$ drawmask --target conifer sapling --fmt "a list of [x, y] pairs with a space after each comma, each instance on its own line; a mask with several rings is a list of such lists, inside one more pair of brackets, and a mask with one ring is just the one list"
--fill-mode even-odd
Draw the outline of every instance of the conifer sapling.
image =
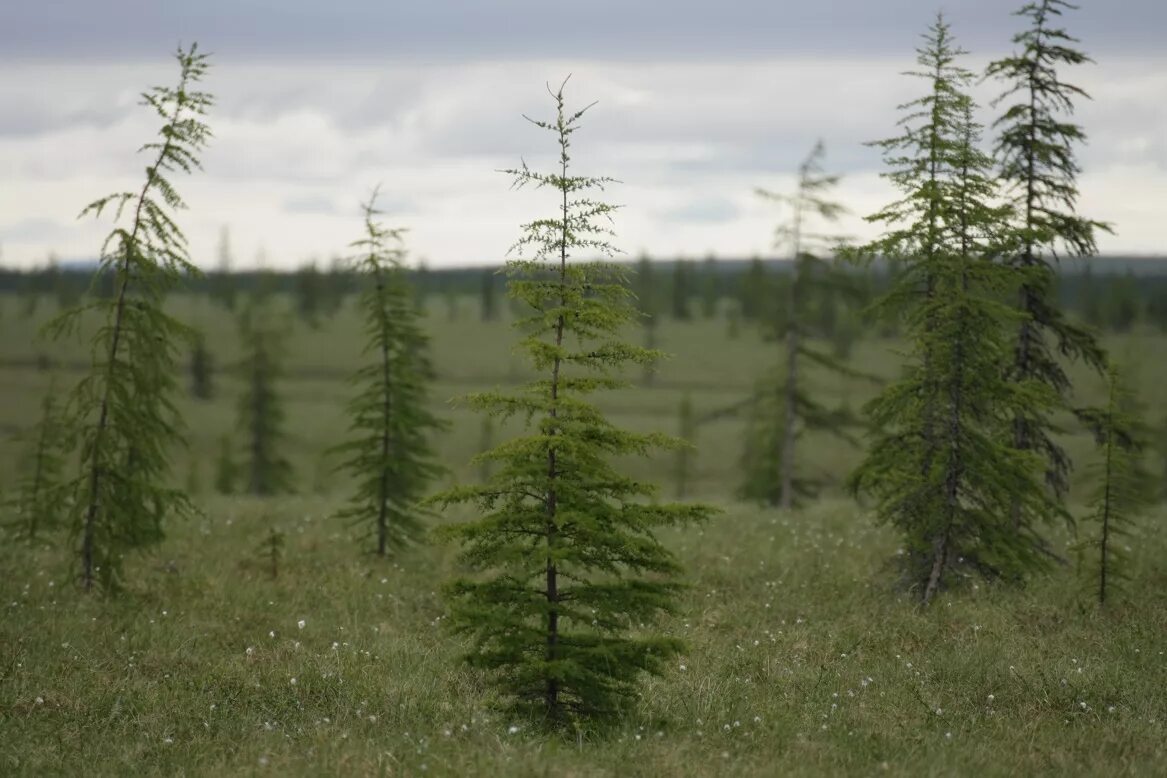
[[1154, 479], [1145, 464], [1148, 431], [1141, 418], [1135, 397], [1126, 385], [1118, 369], [1112, 365], [1108, 371], [1108, 401], [1105, 408], [1083, 411], [1081, 417], [1094, 436], [1100, 451], [1100, 459], [1093, 467], [1096, 485], [1089, 502], [1089, 520], [1094, 526], [1091, 537], [1081, 543], [1099, 605], [1105, 605], [1118, 581], [1128, 578], [1125, 546], [1134, 517], [1154, 502]]
[[151, 158], [140, 190], [117, 193], [92, 202], [82, 213], [98, 216], [111, 209], [119, 223], [104, 242], [95, 282], [110, 282], [108, 292], [62, 314], [48, 327], [56, 336], [74, 330], [83, 316], [98, 316], [101, 321], [92, 338], [92, 368], [69, 396], [66, 414], [69, 427], [80, 443], [80, 472], [68, 487], [73, 496], [71, 518], [78, 545], [81, 584], [87, 591], [99, 584], [108, 590], [118, 587], [124, 552], [158, 542], [163, 536], [161, 523], [165, 513], [188, 514], [193, 510], [185, 494], [167, 485], [170, 468], [169, 447], [182, 441], [181, 420], [174, 404], [179, 347], [193, 332], [161, 309], [165, 292], [186, 277], [199, 275], [187, 256], [186, 241], [173, 215], [186, 207], [171, 178], [174, 173], [189, 173], [199, 167], [198, 154], [211, 136], [202, 118], [213, 101], [210, 95], [195, 88], [208, 69], [207, 57], [194, 46], [176, 53], [181, 75], [175, 88], [155, 87], [143, 94], [143, 102], [163, 120], [159, 139], [141, 147]]
[[667, 659], [682, 649], [680, 640], [652, 631], [657, 618], [675, 607], [680, 565], [655, 535], [658, 528], [708, 517], [710, 510], [700, 505], [648, 504], [656, 488], [621, 473], [610, 461], [618, 455], [643, 455], [652, 448], [677, 444], [666, 435], [633, 433], [616, 427], [587, 399], [594, 393], [627, 385], [616, 373], [627, 364], [646, 364], [658, 355], [620, 340], [620, 333], [637, 315], [622, 266], [602, 259], [584, 261], [577, 254], [612, 256], [609, 222], [616, 207], [595, 197], [612, 179], [579, 175], [570, 169], [572, 141], [585, 110], [567, 111], [562, 86], [552, 93], [557, 112], [551, 121], [528, 120], [555, 138], [559, 162], [549, 173], [523, 167], [509, 171], [516, 186], [552, 190], [555, 211], [524, 225], [507, 267], [509, 293], [526, 301], [532, 312], [517, 323], [522, 345], [539, 377], [516, 394], [486, 393], [469, 396], [471, 406], [501, 417], [526, 418], [529, 431], [486, 453], [498, 469], [486, 483], [455, 488], [435, 498], [440, 504], [471, 503], [480, 511], [476, 519], [450, 526], [448, 534], [462, 543], [461, 561], [476, 573], [447, 587], [451, 625], [472, 638], [469, 662], [490, 671], [508, 697], [558, 725], [570, 718], [614, 713], [633, 698], [640, 673], [661, 673]]
[[[1073, 147], [1086, 139], [1082, 127], [1067, 120], [1077, 98], [1089, 98], [1083, 89], [1063, 81], [1058, 68], [1091, 62], [1086, 55], [1072, 46], [1077, 41], [1057, 25], [1063, 12], [1077, 7], [1065, 0], [1033, 0], [1015, 14], [1028, 20], [1030, 26], [1012, 39], [1022, 51], [990, 63], [985, 74], [1005, 83], [1005, 91], [993, 104], [1005, 104], [1005, 112], [992, 124], [999, 132], [995, 145], [1000, 177], [1013, 208], [1010, 222], [1014, 247], [1004, 260], [1025, 272], [1017, 294], [1019, 317], [1009, 375], [1016, 382], [1035, 380], [1051, 388], [1067, 404], [1072, 386], [1060, 357], [1081, 360], [1100, 373], [1105, 370], [1106, 354], [1089, 330], [1067, 320], [1057, 301], [1055, 263], [1060, 256], [1088, 257], [1096, 253], [1096, 233], [1110, 230], [1106, 224], [1078, 215], [1077, 164]], [[1037, 452], [1046, 463], [1046, 482], [1060, 500], [1069, 488], [1070, 458], [1054, 436], [1059, 431], [1051, 416], [1053, 408], [1020, 407], [1013, 422], [1013, 445], [1020, 450]], [[1015, 526], [1023, 520], [1019, 507], [1013, 513]]]
[[418, 503], [434, 478], [444, 471], [435, 461], [429, 437], [446, 426], [427, 409], [428, 379], [428, 341], [419, 324], [419, 315], [403, 264], [402, 230], [384, 228], [377, 220], [376, 190], [364, 207], [364, 237], [351, 245], [359, 252], [353, 262], [366, 283], [360, 301], [366, 338], [365, 355], [369, 362], [355, 373], [351, 382], [359, 388], [348, 408], [353, 438], [332, 450], [344, 458], [339, 467], [354, 476], [358, 486], [348, 506], [336, 514], [361, 527], [375, 539], [377, 553], [381, 556], [419, 538], [423, 530], [422, 511]]

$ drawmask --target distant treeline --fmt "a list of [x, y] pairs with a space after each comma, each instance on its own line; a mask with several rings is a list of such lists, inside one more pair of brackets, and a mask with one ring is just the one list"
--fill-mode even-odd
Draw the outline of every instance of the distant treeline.
[[[728, 301], [744, 320], [765, 317], [765, 310], [780, 301], [778, 293], [793, 264], [785, 259], [760, 259], [646, 260], [628, 263], [642, 307], [649, 315], [662, 315], [681, 320], [703, 316], [710, 317]], [[1060, 305], [1096, 327], [1122, 332], [1142, 322], [1167, 331], [1167, 258], [1141, 258], [1112, 256], [1063, 263], [1057, 280]], [[274, 293], [293, 296], [302, 315], [311, 319], [336, 309], [346, 297], [359, 292], [360, 276], [336, 263], [323, 269], [313, 264], [289, 270], [210, 271], [183, 284], [186, 293], [207, 294], [232, 307], [235, 296]], [[421, 304], [428, 298], [479, 297], [484, 318], [493, 318], [505, 300], [505, 279], [498, 267], [429, 268], [424, 266], [410, 270], [410, 279]], [[0, 267], [0, 293], [56, 297], [62, 306], [71, 305], [92, 288], [97, 295], [108, 294], [113, 285], [95, 277], [91, 267], [53, 265], [28, 271]], [[852, 269], [859, 286], [871, 300], [887, 287], [896, 268], [877, 263], [865, 269]]]

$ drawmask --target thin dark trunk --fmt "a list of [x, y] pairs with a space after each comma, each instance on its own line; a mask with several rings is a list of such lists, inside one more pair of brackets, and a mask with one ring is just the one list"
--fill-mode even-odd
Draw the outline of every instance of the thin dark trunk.
[[[1111, 413], [1108, 413], [1107, 424], [1107, 442], [1104, 479], [1104, 486], [1102, 520], [1102, 533], [1100, 545], [1100, 562], [1099, 601], [1100, 605], [1105, 605], [1107, 579], [1109, 532], [1110, 528], [1111, 506], [1112, 461], [1113, 457], [1114, 436], [1111, 417]], [[1114, 400], [1112, 387], [1111, 405], [1113, 409]]]
[[88, 490], [88, 499], [82, 532], [83, 589], [90, 592], [94, 582], [94, 545], [99, 506], [98, 491], [103, 473], [100, 464], [101, 448], [109, 422], [109, 411], [112, 377], [121, 339], [127, 294], [131, 272], [130, 262], [141, 226], [141, 213], [146, 195], [156, 176], [157, 167], [168, 154], [172, 144], [169, 134], [154, 166], [148, 168], [147, 180], [139, 194], [129, 237], [123, 240], [123, 258], [119, 269], [120, 283], [116, 304], [104, 387], [98, 420], [90, 453], [91, 462]]
[[[548, 479], [546, 536], [547, 554], [545, 571], [546, 597], [549, 604], [546, 639], [546, 660], [551, 663], [557, 659], [559, 638], [558, 613], [557, 606], [559, 599], [557, 572], [554, 556], [558, 529], [556, 521], [557, 505], [557, 495], [554, 483], [558, 475], [555, 445], [548, 447]], [[566, 265], [569, 209], [567, 191], [565, 186], [562, 190], [559, 281], [562, 289], [567, 284]], [[559, 696], [560, 690], [557, 678], [551, 673], [546, 679], [545, 696], [545, 706], [550, 717], [557, 720], [561, 712]], [[551, 405], [549, 413], [552, 419], [556, 419], [561, 359], [557, 351], [553, 362], [550, 392]], [[562, 346], [565, 324], [564, 316], [561, 312], [557, 318], [555, 328], [557, 349]], [[561, 180], [567, 181], [567, 154], [565, 145], [561, 151]], [[560, 308], [566, 304], [566, 291], [561, 291]]]
[[794, 466], [796, 438], [799, 334], [800, 323], [797, 308], [800, 275], [803, 271], [803, 263], [801, 255], [801, 238], [802, 206], [806, 177], [809, 171], [804, 167], [800, 184], [799, 204], [796, 208], [793, 235], [794, 264], [787, 302], [788, 318], [786, 337], [786, 383], [784, 391], [784, 422], [780, 456], [780, 476], [781, 486], [779, 506], [786, 511], [794, 506]]
[[382, 389], [383, 395], [381, 441], [381, 452], [379, 474], [379, 492], [377, 529], [378, 535], [378, 554], [384, 558], [387, 552], [388, 494], [388, 467], [390, 447], [392, 402], [391, 397], [391, 372], [389, 343], [390, 329], [389, 317], [383, 306], [385, 282], [382, 269], [378, 266], [376, 272], [376, 285], [379, 310], [381, 335], [380, 340], [382, 364]]
[[[1032, 236], [1038, 194], [1036, 188], [1036, 160], [1037, 124], [1036, 61], [1041, 55], [1041, 39], [1044, 23], [1044, 13], [1040, 13], [1037, 20], [1037, 51], [1029, 68], [1029, 124], [1025, 147], [1026, 165], [1025, 241], [1020, 259], [1021, 266], [1028, 269], [1037, 263], [1036, 250]], [[1018, 342], [1015, 358], [1014, 371], [1016, 380], [1023, 381], [1033, 377], [1032, 357], [1034, 340], [1037, 336], [1031, 321], [1025, 320], [1019, 325]], [[1033, 444], [1030, 427], [1023, 415], [1017, 415], [1014, 419], [1014, 447], [1019, 450], [1029, 450]], [[1031, 313], [1035, 307], [1035, 298], [1039, 293], [1032, 285], [1023, 283], [1020, 290], [1020, 305], [1023, 313]], [[1019, 531], [1021, 527], [1021, 508], [1019, 499], [1014, 499], [1011, 510], [1014, 531]]]

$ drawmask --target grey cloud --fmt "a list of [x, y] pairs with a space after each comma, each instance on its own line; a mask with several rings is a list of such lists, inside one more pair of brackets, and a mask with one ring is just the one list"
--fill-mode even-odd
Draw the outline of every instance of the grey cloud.
[[51, 219], [40, 217], [32, 217], [20, 221], [8, 227], [0, 228], [0, 243], [7, 242], [19, 243], [28, 242], [52, 242], [68, 236], [75, 230], [75, 226], [65, 224]]
[[[764, 0], [660, 0], [634, 3], [623, 0], [594, 0], [588, 3], [549, 3], [545, 0], [393, 0], [349, 0], [346, 4], [316, 0], [205, 0], [195, 3], [164, 3], [148, 0], [59, 0], [55, 2], [9, 2], [0, 7], [0, 48], [7, 56], [65, 58], [152, 56], [180, 41], [200, 40], [213, 50], [235, 57], [436, 60], [567, 57], [653, 59], [757, 58], [799, 52], [841, 56], [904, 51], [916, 44], [918, 33], [941, 6], [949, 13], [959, 38], [973, 50], [1006, 50], [1015, 24], [1009, 15], [1020, 5], [1019, 0], [950, 0], [928, 4], [910, 0], [823, 0], [819, 2]], [[1159, 0], [1126, 0], [1121, 4], [1088, 0], [1066, 25], [1093, 51], [1158, 52], [1167, 22], [1167, 7]]]
[[679, 207], [663, 211], [658, 214], [658, 218], [669, 223], [692, 223], [715, 224], [730, 222], [738, 218], [742, 212], [741, 208], [732, 200], [719, 197], [692, 200]]
[[291, 214], [318, 215], [336, 215], [340, 212], [332, 198], [321, 195], [307, 195], [285, 199], [282, 205], [284, 211]]

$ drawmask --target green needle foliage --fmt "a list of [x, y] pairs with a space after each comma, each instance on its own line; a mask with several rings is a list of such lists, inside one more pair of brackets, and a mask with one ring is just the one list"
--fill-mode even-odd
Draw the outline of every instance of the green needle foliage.
[[69, 449], [55, 387], [51, 384], [42, 401], [41, 419], [23, 435], [28, 446], [25, 458], [20, 463], [20, 479], [16, 494], [8, 501], [8, 509], [16, 515], [12, 524], [16, 537], [34, 543], [40, 533], [58, 528], [61, 522], [61, 515], [68, 509], [65, 500], [67, 493], [61, 486], [65, 457]]
[[[1040, 539], [1028, 530], [1033, 516], [1046, 516], [1053, 510], [1038, 477], [1036, 457], [1002, 443], [1009, 422], [1022, 407], [1048, 408], [1051, 400], [1039, 384], [1007, 381], [1000, 368], [1011, 352], [1007, 332], [1019, 316], [999, 299], [1016, 285], [1016, 270], [994, 261], [1003, 250], [1000, 234], [1004, 210], [991, 204], [997, 199], [991, 159], [976, 150], [979, 129], [971, 122], [972, 101], [964, 91], [972, 76], [956, 62], [963, 52], [956, 47], [942, 16], [929, 29], [917, 60], [930, 87], [928, 94], [908, 104], [901, 137], [879, 143], [893, 172], [885, 173], [904, 197], [868, 219], [888, 225], [889, 231], [862, 251], [901, 259], [904, 266], [880, 304], [901, 314], [910, 345], [903, 377], [880, 393], [866, 408], [874, 429], [872, 445], [851, 485], [876, 497], [878, 519], [899, 528], [904, 538], [904, 578], [926, 605], [952, 578], [974, 572], [986, 577], [1019, 578], [1043, 565]], [[1009, 517], [1012, 504], [1019, 505], [1026, 519], [1021, 533], [1013, 530]]]
[[[1076, 209], [1078, 168], [1073, 147], [1086, 139], [1082, 127], [1065, 120], [1072, 112], [1075, 98], [1089, 98], [1081, 88], [1062, 81], [1057, 69], [1092, 61], [1072, 46], [1077, 41], [1056, 25], [1063, 12], [1077, 7], [1064, 0], [1039, 0], [1025, 4], [1016, 14], [1027, 19], [1030, 27], [1013, 38], [1022, 51], [989, 64], [986, 75], [1005, 82], [1005, 91], [993, 104], [1006, 104], [1004, 112], [993, 124], [999, 133], [995, 144], [1000, 176], [1013, 207], [1012, 230], [1016, 247], [1005, 260], [1027, 271], [1018, 293], [1018, 308], [1026, 315], [1019, 320], [1009, 376], [1018, 383], [1036, 379], [1052, 389], [1067, 403], [1072, 384], [1059, 357], [1080, 359], [1100, 373], [1105, 369], [1106, 355], [1089, 330], [1072, 323], [1057, 305], [1055, 263], [1059, 256], [1086, 257], [1096, 253], [1095, 235], [1098, 230], [1110, 231], [1108, 225], [1079, 216]], [[1018, 449], [1038, 452], [1046, 462], [1046, 482], [1060, 499], [1068, 490], [1071, 461], [1055, 437], [1058, 430], [1051, 417], [1052, 409], [1020, 408], [1013, 422], [1013, 443]], [[1020, 510], [1014, 511], [1014, 522], [1021, 522]]]
[[1079, 551], [1086, 555], [1093, 591], [1103, 606], [1119, 580], [1127, 579], [1126, 552], [1122, 544], [1129, 535], [1133, 517], [1154, 502], [1154, 478], [1144, 464], [1149, 432], [1142, 420], [1134, 395], [1126, 386], [1117, 368], [1111, 366], [1108, 371], [1109, 393], [1106, 409], [1084, 411], [1081, 417], [1093, 434], [1101, 452], [1101, 460], [1093, 465], [1096, 486], [1089, 503], [1089, 519], [1096, 526], [1093, 536], [1080, 543]]
[[797, 191], [789, 195], [758, 189], [758, 194], [783, 206], [790, 214], [776, 229], [775, 248], [789, 251], [793, 261], [792, 275], [785, 287], [786, 297], [772, 322], [773, 332], [767, 334], [782, 342], [785, 351], [777, 387], [765, 389], [764, 395], [779, 394], [780, 402], [762, 402], [759, 407], [776, 412], [760, 417], [761, 424], [748, 432], [759, 439], [750, 443], [756, 449], [777, 444], [777, 451], [763, 460], [769, 467], [760, 471], [747, 463], [747, 480], [741, 492], [749, 498], [765, 500], [786, 510], [816, 494], [821, 484], [812, 478], [797, 475], [796, 441], [806, 432], [828, 432], [852, 441], [847, 429], [857, 421], [841, 410], [828, 408], [811, 389], [808, 373], [813, 366], [838, 375], [851, 376], [855, 373], [830, 354], [811, 345], [809, 338], [814, 330], [809, 300], [825, 298], [844, 285], [844, 279], [831, 262], [819, 256], [840, 242], [841, 237], [814, 231], [814, 221], [831, 224], [843, 211], [842, 207], [828, 198], [839, 177], [822, 173], [823, 145], [819, 141], [800, 166]]
[[381, 556], [419, 538], [424, 530], [418, 502], [433, 480], [445, 470], [436, 464], [428, 437], [446, 426], [427, 410], [428, 341], [419, 324], [419, 315], [403, 264], [405, 254], [402, 244], [402, 229], [387, 229], [377, 221], [376, 190], [364, 206], [365, 236], [351, 245], [360, 253], [355, 259], [356, 269], [364, 275], [365, 287], [360, 299], [366, 334], [365, 354], [374, 357], [352, 377], [359, 391], [349, 405], [351, 439], [332, 450], [345, 458], [339, 467], [356, 478], [357, 488], [348, 506], [336, 515], [364, 528], [376, 541], [377, 553]]
[[451, 623], [474, 640], [468, 661], [491, 672], [501, 688], [516, 704], [558, 725], [575, 718], [610, 715], [633, 698], [640, 673], [661, 674], [668, 658], [684, 648], [680, 640], [651, 630], [658, 617], [675, 608], [680, 565], [655, 535], [659, 528], [706, 518], [712, 512], [704, 506], [649, 503], [657, 488], [622, 474], [609, 460], [679, 443], [666, 435], [634, 433], [614, 427], [588, 399], [592, 393], [628, 385], [616, 373], [627, 364], [649, 364], [657, 353], [619, 340], [622, 329], [638, 317], [623, 269], [613, 261], [577, 261], [576, 252], [613, 256], [608, 223], [616, 207], [590, 196], [613, 181], [569, 172], [571, 140], [586, 109], [567, 112], [562, 87], [552, 93], [557, 113], [552, 121], [527, 120], [556, 137], [559, 155], [554, 171], [510, 170], [516, 187], [531, 186], [554, 191], [555, 212], [525, 224], [506, 267], [509, 294], [523, 300], [533, 312], [515, 324], [522, 334], [521, 345], [540, 377], [516, 394], [486, 393], [469, 396], [469, 405], [500, 417], [525, 416], [530, 433], [507, 441], [485, 455], [499, 467], [487, 483], [454, 488], [435, 498], [439, 504], [471, 503], [481, 512], [477, 518], [448, 528], [448, 535], [464, 544], [460, 560], [477, 574], [454, 581], [447, 589]]
[[188, 258], [185, 239], [173, 216], [186, 206], [169, 178], [174, 173], [189, 173], [199, 167], [198, 154], [211, 136], [202, 118], [212, 102], [211, 96], [194, 88], [207, 70], [207, 57], [193, 46], [176, 54], [181, 73], [176, 87], [156, 87], [143, 94], [143, 104], [153, 109], [163, 121], [159, 139], [141, 147], [151, 156], [140, 191], [117, 193], [92, 202], [82, 213], [97, 216], [112, 208], [119, 223], [104, 242], [95, 282], [110, 282], [112, 294], [91, 296], [88, 302], [62, 314], [48, 326], [55, 336], [74, 331], [82, 317], [99, 317], [101, 322], [92, 339], [92, 368], [73, 390], [67, 405], [68, 426], [80, 443], [80, 473], [68, 487], [73, 495], [71, 521], [79, 542], [80, 579], [87, 592], [97, 584], [108, 590], [118, 588], [124, 552], [158, 542], [163, 537], [162, 520], [167, 513], [190, 514], [193, 509], [184, 493], [166, 486], [170, 469], [169, 447], [182, 441], [181, 419], [172, 399], [177, 389], [180, 345], [190, 340], [193, 331], [162, 311], [163, 295], [184, 278], [199, 274]]
[[294, 492], [292, 465], [282, 453], [286, 438], [284, 430], [285, 416], [277, 385], [281, 376], [285, 334], [288, 330], [287, 322], [276, 318], [263, 298], [250, 300], [239, 317], [239, 327], [245, 353], [243, 364], [247, 385], [239, 404], [239, 428], [245, 432], [244, 474], [246, 492], [259, 497]]

